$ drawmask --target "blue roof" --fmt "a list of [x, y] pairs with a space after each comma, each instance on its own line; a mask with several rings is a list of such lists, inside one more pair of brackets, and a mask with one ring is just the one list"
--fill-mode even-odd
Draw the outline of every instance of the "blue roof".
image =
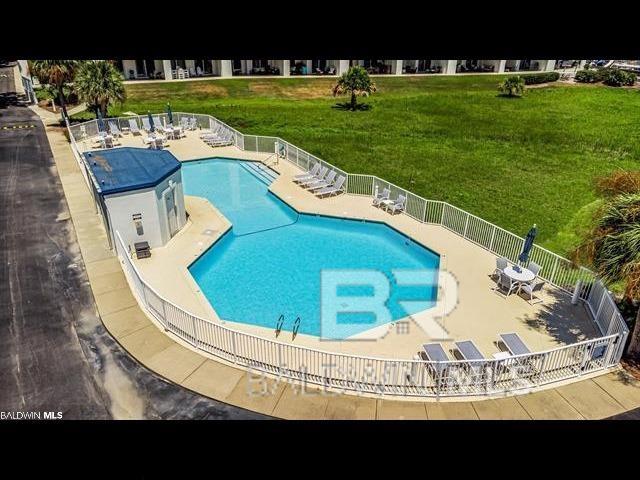
[[88, 164], [100, 187], [103, 194], [108, 194], [153, 187], [180, 168], [180, 163], [168, 150], [154, 150], [142, 148], [123, 147], [104, 150], [91, 151], [84, 154]]

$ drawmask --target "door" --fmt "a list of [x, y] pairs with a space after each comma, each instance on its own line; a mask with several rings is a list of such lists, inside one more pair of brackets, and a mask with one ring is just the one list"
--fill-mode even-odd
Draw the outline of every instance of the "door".
[[178, 229], [178, 217], [177, 206], [176, 206], [174, 189], [168, 189], [165, 193], [165, 202], [168, 222], [169, 232], [170, 237], [173, 237], [177, 233]]

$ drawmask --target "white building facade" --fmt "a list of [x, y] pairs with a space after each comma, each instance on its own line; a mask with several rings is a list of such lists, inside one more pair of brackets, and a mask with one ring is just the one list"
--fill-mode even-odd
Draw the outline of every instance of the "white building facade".
[[360, 65], [367, 69], [370, 74], [383, 75], [439, 74], [449, 75], [471, 73], [539, 72], [554, 71], [557, 60], [481, 60], [477, 59], [465, 60], [384, 60], [370, 59], [366, 60], [292, 59], [281, 60], [269, 59], [250, 59], [220, 60], [208, 59], [174, 60], [137, 59], [116, 61], [126, 80], [148, 79], [158, 79], [171, 80], [204, 77], [219, 77], [228, 78], [240, 76], [259, 76], [263, 75], [278, 76], [340, 75], [354, 65]]

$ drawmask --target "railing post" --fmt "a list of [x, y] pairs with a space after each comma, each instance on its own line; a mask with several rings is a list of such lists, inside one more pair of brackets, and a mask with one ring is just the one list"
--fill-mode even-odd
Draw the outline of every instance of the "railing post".
[[464, 232], [463, 237], [464, 238], [468, 237], [467, 236], [467, 232], [470, 215], [467, 213], [465, 224]]

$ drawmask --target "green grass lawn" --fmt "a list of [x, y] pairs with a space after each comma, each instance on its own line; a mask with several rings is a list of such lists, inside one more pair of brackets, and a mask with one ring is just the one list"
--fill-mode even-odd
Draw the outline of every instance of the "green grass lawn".
[[140, 84], [127, 85], [127, 102], [109, 112], [112, 116], [127, 111], [141, 113], [162, 111], [169, 100], [173, 110], [214, 115], [245, 133], [279, 136], [349, 172], [373, 174], [393, 182], [427, 198], [447, 201], [513, 232], [524, 235], [533, 223], [539, 224], [539, 244], [565, 255], [589, 224], [597, 200], [592, 183], [595, 177], [619, 168], [640, 169], [640, 91], [633, 89], [619, 89], [601, 86], [553, 86], [528, 89], [523, 99], [497, 97], [498, 76], [482, 76], [375, 78], [379, 92], [366, 101], [374, 107], [370, 111], [348, 112], [333, 108], [337, 100], [330, 96], [333, 79], [248, 79]]

